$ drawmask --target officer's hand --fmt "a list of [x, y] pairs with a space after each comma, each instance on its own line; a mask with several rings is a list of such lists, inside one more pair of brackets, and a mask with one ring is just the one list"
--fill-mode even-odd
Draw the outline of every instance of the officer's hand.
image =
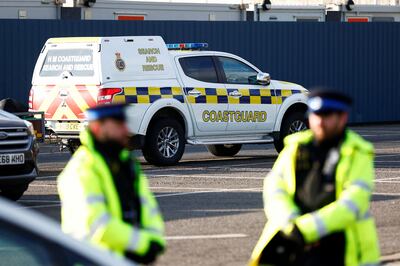
[[157, 243], [161, 246], [165, 247], [166, 245], [166, 241], [164, 235], [162, 233], [158, 233], [153, 231], [148, 230], [150, 231], [145, 230], [150, 234], [150, 238], [149, 241], [152, 241]]
[[140, 258], [140, 263], [149, 264], [155, 261], [158, 255], [162, 253], [164, 251], [164, 247], [158, 243], [156, 242], [151, 241], [147, 253]]
[[304, 246], [305, 243], [304, 238], [301, 233], [296, 224], [290, 224], [282, 230], [283, 236], [287, 239], [291, 241], [299, 246]]

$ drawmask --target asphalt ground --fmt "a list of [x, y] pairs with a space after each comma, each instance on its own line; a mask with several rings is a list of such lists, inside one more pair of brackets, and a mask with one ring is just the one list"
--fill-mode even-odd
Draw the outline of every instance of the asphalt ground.
[[[158, 199], [166, 224], [166, 232], [168, 243], [167, 251], [158, 261], [156, 265], [245, 265], [266, 221], [263, 211], [262, 196], [262, 180], [270, 170], [278, 155], [271, 145], [245, 145], [236, 157], [214, 157], [202, 146], [187, 146], [182, 161], [175, 167], [157, 167], [147, 164], [139, 151], [137, 154], [149, 179], [151, 189]], [[400, 264], [400, 125], [376, 125], [351, 127], [373, 143], [376, 149], [375, 165], [376, 169], [375, 191], [372, 199], [371, 210], [377, 224], [383, 261], [387, 264]], [[60, 222], [60, 203], [57, 195], [56, 178], [71, 156], [66, 152], [59, 152], [57, 146], [45, 144], [41, 146], [39, 158], [40, 176], [30, 185], [28, 190], [19, 201], [24, 207], [36, 210]]]

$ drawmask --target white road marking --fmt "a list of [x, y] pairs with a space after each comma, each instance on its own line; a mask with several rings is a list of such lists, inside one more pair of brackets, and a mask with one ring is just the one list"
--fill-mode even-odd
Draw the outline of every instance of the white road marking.
[[377, 195], [390, 196], [400, 196], [400, 193], [384, 193], [374, 192], [373, 195]]
[[262, 211], [265, 209], [261, 208], [250, 208], [246, 209], [214, 209], [190, 210], [185, 210], [185, 211], [193, 213], [194, 212], [209, 212], [213, 213], [230, 212], [255, 212]]
[[29, 187], [55, 187], [58, 185], [56, 184], [38, 184], [32, 183], [34, 184], [30, 184]]
[[206, 239], [216, 239], [235, 238], [243, 238], [248, 236], [244, 234], [215, 234], [213, 235], [197, 235], [179, 236], [168, 236], [167, 235], [166, 240], [187, 240]]
[[[239, 191], [259, 192], [263, 192], [261, 188], [256, 188], [236, 189], [212, 189], [206, 188], [207, 190], [196, 191], [188, 192], [168, 193], [170, 194], [157, 195], [154, 197], [159, 198], [177, 196], [181, 196], [193, 194], [210, 193], [232, 192]], [[203, 188], [199, 188], [197, 189], [201, 189]]]
[[176, 187], [162, 186], [159, 186], [155, 187], [150, 187], [150, 189], [161, 189], [180, 190], [197, 190], [219, 192], [240, 191], [247, 191], [262, 190], [262, 188], [261, 187], [257, 188], [231, 188], [233, 189], [226, 188], [222, 188], [204, 187]]
[[247, 179], [258, 180], [262, 180], [265, 178], [263, 177], [242, 177], [244, 176], [237, 177], [233, 176], [229, 176], [205, 175], [180, 175], [170, 174], [172, 175], [166, 174], [161, 174], [159, 175], [148, 175], [148, 177], [165, 177], [167, 178], [172, 177], [191, 178], [213, 179]]
[[396, 180], [400, 179], [400, 177], [394, 177], [390, 178], [382, 178], [376, 179], [373, 181], [380, 183], [378, 182], [385, 181]]
[[39, 176], [38, 178], [37, 176], [35, 180], [44, 180], [49, 179], [56, 178], [59, 176]]

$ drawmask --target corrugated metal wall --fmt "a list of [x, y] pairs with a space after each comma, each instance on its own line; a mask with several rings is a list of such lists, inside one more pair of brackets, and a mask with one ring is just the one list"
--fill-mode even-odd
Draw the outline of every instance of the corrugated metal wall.
[[11, 97], [27, 103], [33, 67], [41, 48], [47, 38], [58, 36], [107, 36], [130, 35], [160, 35], [168, 42], [208, 42], [211, 50], [227, 51], [240, 55], [271, 75], [273, 79], [285, 80], [301, 84], [307, 88], [323, 86], [346, 92], [355, 98], [355, 105], [351, 118], [351, 122], [371, 122], [400, 121], [400, 114], [398, 104], [400, 97], [400, 23], [301, 23], [201, 22], [146, 21], [142, 22], [88, 21], [0, 20], [0, 40], [1, 44], [0, 55], [0, 98]]

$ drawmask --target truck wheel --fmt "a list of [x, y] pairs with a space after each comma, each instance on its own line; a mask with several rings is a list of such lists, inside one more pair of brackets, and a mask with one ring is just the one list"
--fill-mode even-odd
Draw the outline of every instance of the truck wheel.
[[240, 150], [242, 146], [242, 144], [224, 144], [220, 145], [207, 145], [207, 148], [209, 152], [216, 156], [233, 156], [237, 154]]
[[17, 200], [22, 197], [23, 193], [28, 189], [28, 184], [24, 184], [22, 185], [2, 187], [0, 190], [0, 195], [5, 198], [16, 201]]
[[161, 119], [157, 120], [151, 124], [147, 131], [145, 142], [144, 146], [142, 150], [145, 160], [150, 163], [156, 165], [161, 166], [174, 165], [178, 163], [182, 156], [184, 151], [185, 145], [184, 132], [182, 127], [180, 123], [176, 120], [166, 118], [168, 119]]
[[294, 112], [289, 115], [282, 123], [280, 133], [278, 138], [274, 140], [274, 144], [275, 148], [278, 153], [282, 150], [284, 145], [283, 141], [285, 137], [291, 134], [305, 130], [308, 128], [306, 123], [305, 114], [301, 112]]

